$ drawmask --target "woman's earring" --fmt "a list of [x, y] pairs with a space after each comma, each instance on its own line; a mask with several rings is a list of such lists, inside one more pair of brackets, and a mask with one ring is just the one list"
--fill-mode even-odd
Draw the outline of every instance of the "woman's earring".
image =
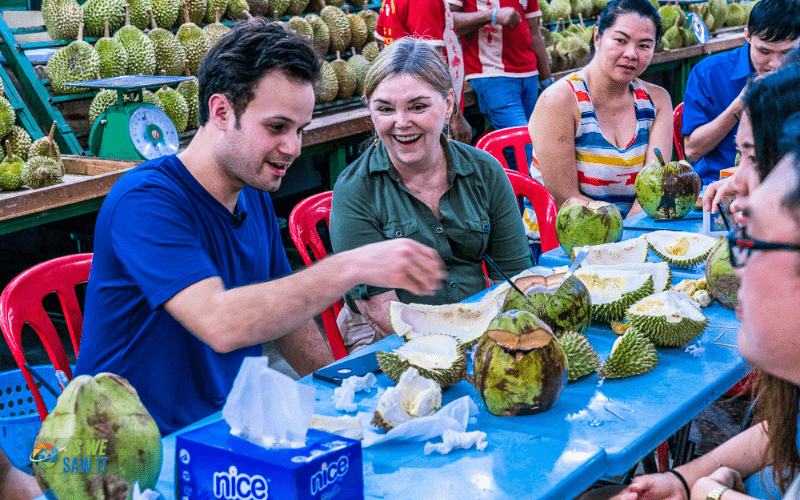
[[380, 139], [378, 137], [377, 131], [375, 130], [374, 140], [373, 141], [373, 145], [377, 147], [380, 143]]
[[451, 131], [449, 123], [449, 121], [446, 125], [446, 139], [449, 143], [452, 140]]

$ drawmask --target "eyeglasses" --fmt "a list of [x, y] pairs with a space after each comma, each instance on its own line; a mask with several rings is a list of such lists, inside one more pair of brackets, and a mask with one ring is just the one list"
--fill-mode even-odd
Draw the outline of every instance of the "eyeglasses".
[[744, 267], [750, 257], [753, 250], [767, 251], [770, 250], [779, 250], [800, 251], [800, 245], [780, 244], [765, 242], [753, 239], [746, 235], [744, 227], [736, 227], [728, 234], [727, 239], [729, 246], [729, 257], [732, 267], [739, 268]]

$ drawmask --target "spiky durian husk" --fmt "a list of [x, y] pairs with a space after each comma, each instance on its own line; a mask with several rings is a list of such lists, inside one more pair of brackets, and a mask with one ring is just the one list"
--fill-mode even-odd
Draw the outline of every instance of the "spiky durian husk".
[[329, 51], [332, 53], [345, 51], [350, 47], [352, 35], [349, 22], [345, 13], [338, 7], [328, 5], [320, 11], [320, 16], [330, 30], [330, 44]]
[[128, 57], [128, 66], [127, 70], [128, 74], [154, 75], [156, 64], [155, 49], [152, 42], [149, 37], [140, 30], [134, 26], [128, 25], [120, 29], [114, 34], [114, 38], [124, 46]]
[[15, 123], [16, 117], [16, 113], [10, 102], [4, 97], [0, 97], [0, 138], [3, 138], [10, 133]]
[[85, 24], [84, 32], [84, 36], [91, 37], [101, 37], [104, 33], [104, 21], [108, 18], [109, 24], [109, 31], [113, 32], [122, 27], [125, 21], [125, 8], [128, 3], [124, 0], [89, 0], [82, 5], [83, 16], [83, 20]]
[[63, 173], [61, 164], [52, 158], [37, 156], [30, 159], [22, 169], [21, 174], [24, 184], [34, 189], [54, 185], [62, 182]]
[[187, 126], [189, 110], [184, 98], [176, 89], [167, 88], [165, 89], [160, 89], [156, 92], [156, 96], [160, 99], [164, 106], [164, 111], [174, 123], [178, 132], [181, 133], [185, 131]]
[[655, 347], [649, 339], [635, 328], [630, 327], [625, 334], [616, 340], [608, 357], [604, 362], [598, 374], [600, 377], [611, 378], [624, 378], [644, 374], [654, 369], [658, 362], [658, 358]]
[[80, 23], [83, 22], [83, 11], [78, 3], [74, 0], [50, 0], [42, 5], [42, 14], [48, 34], [53, 40], [71, 40], [77, 38]]
[[152, 8], [153, 14], [157, 27], [165, 29], [170, 29], [176, 22], [180, 22], [182, 18], [181, 12], [178, 0], [152, 0]]
[[366, 23], [363, 18], [355, 14], [349, 14], [347, 17], [350, 25], [351, 37], [351, 46], [360, 51], [367, 42], [368, 34], [368, 29]]
[[298, 15], [303, 13], [311, 0], [290, 0], [285, 14], [292, 16]]
[[355, 96], [362, 97], [364, 92], [364, 84], [367, 73], [371, 65], [367, 59], [362, 54], [356, 54], [348, 59], [347, 63], [352, 67], [356, 77], [357, 87], [356, 85]]
[[145, 103], [151, 104], [163, 111], [165, 110], [164, 106], [162, 102], [156, 94], [147, 90], [143, 90], [143, 97], [142, 101]]
[[309, 23], [305, 21], [302, 17], [297, 16], [293, 16], [287, 21], [286, 26], [289, 29], [293, 30], [302, 35], [306, 35], [309, 39], [313, 40], [313, 29]]
[[126, 0], [130, 8], [130, 23], [141, 30], [145, 30], [149, 28], [149, 17], [147, 10], [153, 8], [151, 0]]
[[406, 359], [396, 354], [387, 352], [379, 351], [376, 352], [376, 357], [383, 373], [385, 374], [395, 382], [398, 382], [402, 374], [407, 370], [412, 367], [416, 368], [421, 376], [436, 381], [443, 389], [458, 382], [463, 379], [466, 372], [467, 362], [465, 354], [468, 348], [463, 344], [457, 345], [457, 356], [450, 368], [446, 369], [427, 369], [413, 364]]
[[98, 92], [94, 97], [89, 107], [88, 117], [90, 126], [92, 126], [96, 121], [106, 110], [111, 105], [116, 104], [117, 98], [116, 91], [109, 89], [105, 89]]
[[19, 164], [0, 163], [0, 191], [5, 190], [14, 190], [19, 189], [24, 185], [21, 175], [21, 165]]
[[128, 56], [125, 47], [117, 40], [113, 38], [102, 38], [95, 43], [95, 48], [100, 59], [99, 73], [101, 78], [109, 78], [127, 74], [128, 62]]
[[[631, 306], [626, 313], [625, 317], [630, 326], [650, 338], [656, 345], [664, 347], [679, 347], [693, 340], [702, 334], [708, 322], [707, 318], [702, 314], [689, 296], [678, 292], [671, 291], [661, 293], [650, 297], [646, 297]], [[667, 310], [663, 315], [647, 312], [648, 302], [657, 301], [663, 304], [661, 297], [666, 297], [665, 293], [674, 298], [680, 297], [685, 302], [685, 306], [696, 312], [697, 318], [690, 318], [683, 315], [676, 308], [671, 309], [672, 313], [667, 316]]]
[[311, 26], [313, 31], [312, 42], [318, 55], [323, 56], [327, 54], [330, 44], [330, 29], [318, 15], [314, 14], [310, 14], [303, 19]]
[[147, 33], [154, 47], [155, 59], [156, 63], [154, 73], [159, 74], [164, 71], [166, 76], [179, 76], [183, 74], [184, 68], [184, 61], [186, 57], [184, 47], [171, 32], [161, 28], [157, 28]]
[[378, 14], [374, 11], [370, 9], [360, 10], [357, 15], [363, 19], [366, 25], [367, 29], [367, 42], [374, 42], [374, 35], [377, 24], [378, 18]]
[[52, 141], [53, 150], [51, 154], [50, 143], [47, 136], [34, 140], [30, 148], [29, 158], [40, 156], [50, 157], [60, 163], [61, 159], [60, 149], [58, 145], [55, 141]]
[[[655, 231], [647, 235], [648, 248], [653, 251], [656, 255], [670, 265], [680, 268], [690, 268], [702, 262], [704, 262], [716, 242], [716, 239], [703, 235], [673, 231], [661, 230], [663, 231]], [[688, 239], [694, 250], [699, 245], [705, 245], [707, 248], [693, 257], [687, 258], [671, 254], [661, 247], [663, 243], [663, 239], [665, 234], [675, 238], [684, 237]], [[655, 244], [661, 242], [662, 244]]]
[[196, 78], [183, 81], [178, 85], [177, 89], [183, 96], [187, 104], [189, 112], [187, 122], [187, 130], [192, 130], [198, 128], [199, 102], [198, 92], [199, 94], [198, 82]]
[[2, 142], [4, 152], [6, 149], [5, 144], [10, 143], [13, 154], [20, 157], [24, 161], [28, 161], [32, 141], [30, 136], [26, 130], [20, 126], [14, 125], [9, 133], [5, 137]]
[[711, 249], [704, 253], [700, 254], [693, 258], [684, 260], [677, 260], [674, 256], [664, 252], [659, 251], [654, 245], [648, 244], [649, 248], [660, 258], [669, 264], [676, 267], [687, 269], [705, 261]]
[[593, 303], [591, 311], [593, 319], [604, 322], [619, 321], [623, 319], [627, 310], [632, 304], [645, 297], [654, 293], [654, 289], [652, 276], [649, 276], [642, 286], [638, 289], [621, 295], [618, 300], [606, 303], [596, 304]]
[[216, 12], [218, 8], [221, 15], [225, 14], [228, 4], [228, 0], [207, 0], [206, 12], [204, 18], [204, 19], [207, 24], [211, 24], [216, 22]]
[[[213, 23], [209, 24], [202, 28], [208, 42], [209, 47], [213, 47], [221, 37], [225, 34], [230, 31], [229, 27], [221, 23]], [[181, 72], [182, 70], [182, 62], [181, 64]]]
[[100, 59], [94, 48], [87, 42], [76, 40], [67, 46], [57, 50], [51, 57], [46, 66], [47, 75], [54, 93], [59, 94], [68, 94], [85, 92], [89, 89], [82, 87], [67, 86], [63, 84], [94, 79], [99, 76]]
[[590, 344], [585, 336], [575, 332], [565, 332], [558, 340], [562, 347], [567, 358], [568, 364], [568, 382], [572, 382], [583, 376], [593, 373], [599, 369], [600, 365], [598, 354]]
[[177, 39], [183, 46], [186, 54], [186, 58], [189, 62], [189, 68], [190, 74], [196, 76], [201, 62], [210, 48], [208, 40], [203, 31], [196, 25], [192, 23], [183, 23], [176, 34]]
[[247, 14], [251, 11], [246, 0], [229, 0], [227, 9], [226, 14], [227, 17], [234, 20], [245, 19], [249, 18]]

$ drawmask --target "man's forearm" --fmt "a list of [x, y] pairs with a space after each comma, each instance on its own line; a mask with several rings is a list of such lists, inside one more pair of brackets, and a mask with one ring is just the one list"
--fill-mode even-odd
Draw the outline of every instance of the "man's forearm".
[[539, 30], [539, 25], [538, 20], [534, 19], [529, 19], [532, 48], [537, 60], [537, 67], [539, 74], [539, 80], [547, 80], [551, 78], [550, 63], [547, 53], [544, 40]]
[[471, 13], [452, 11], [454, 27], [457, 35], [462, 36], [470, 34], [475, 32], [485, 25], [491, 23], [492, 19], [492, 11], [469, 12]]
[[714, 149], [728, 134], [738, 123], [743, 109], [737, 98], [718, 116], [710, 122], [698, 127], [689, 135], [684, 137], [684, 146], [687, 159], [693, 162], [699, 161], [703, 157]]
[[334, 358], [323, 334], [312, 319], [293, 331], [274, 340], [274, 345], [289, 365], [302, 377], [333, 362]]

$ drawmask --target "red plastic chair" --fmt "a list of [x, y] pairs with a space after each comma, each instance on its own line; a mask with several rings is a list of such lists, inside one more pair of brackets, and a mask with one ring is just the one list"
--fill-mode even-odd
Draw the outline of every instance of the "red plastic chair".
[[525, 149], [526, 145], [532, 143], [528, 130], [526, 126], [520, 126], [496, 130], [483, 135], [476, 143], [477, 148], [487, 151], [498, 160], [505, 169], [510, 169], [502, 150], [508, 147], [513, 147], [518, 171], [523, 174], [529, 175], [529, 167]]
[[6, 287], [0, 295], [0, 327], [16, 362], [33, 394], [40, 417], [43, 422], [48, 412], [34, 380], [29, 372], [24, 366], [27, 362], [22, 347], [22, 329], [25, 324], [30, 325], [40, 338], [55, 369], [63, 371], [71, 381], [72, 373], [64, 347], [52, 321], [42, 305], [43, 298], [53, 292], [57, 295], [64, 313], [75, 354], [78, 355], [81, 338], [83, 316], [76, 294], [75, 286], [88, 281], [93, 253], [83, 253], [56, 258], [34, 266], [15, 277]]
[[[289, 217], [288, 224], [291, 237], [305, 264], [310, 266], [313, 262], [308, 251], [309, 247], [315, 260], [319, 260], [326, 256], [327, 252], [317, 231], [317, 223], [324, 220], [329, 228], [332, 194], [332, 190], [308, 197], [294, 207]], [[340, 300], [321, 313], [326, 336], [335, 359], [340, 359], [348, 355], [340, 332], [336, 320], [344, 302]]]
[[559, 246], [555, 230], [555, 223], [557, 212], [557, 207], [554, 199], [544, 186], [527, 175], [512, 170], [506, 169], [506, 173], [510, 181], [515, 194], [527, 198], [533, 207], [535, 212], [539, 226], [542, 252], [546, 252]]
[[673, 137], [674, 143], [679, 159], [681, 160], [685, 160], [684, 138], [682, 134], [682, 124], [683, 108], [684, 104], [680, 103], [674, 110], [673, 115]]

